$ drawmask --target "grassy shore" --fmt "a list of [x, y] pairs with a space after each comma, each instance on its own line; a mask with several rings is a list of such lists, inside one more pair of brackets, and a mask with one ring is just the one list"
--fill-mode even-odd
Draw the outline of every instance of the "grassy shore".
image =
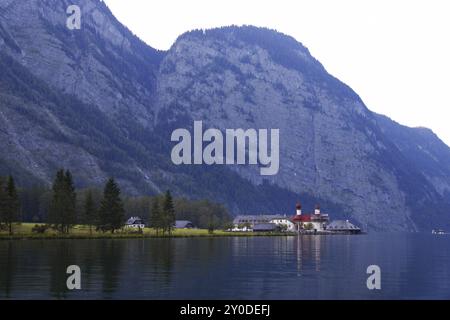
[[32, 232], [32, 228], [37, 224], [29, 223], [23, 223], [14, 226], [14, 233], [11, 237], [6, 231], [0, 231], [0, 240], [31, 240], [35, 239], [39, 240], [50, 239], [122, 239], [145, 238], [166, 238], [171, 237], [175, 238], [184, 237], [219, 237], [242, 236], [250, 237], [257, 236], [285, 236], [290, 234], [282, 233], [268, 233], [246, 232], [232, 232], [220, 230], [216, 230], [212, 233], [210, 233], [205, 229], [176, 229], [169, 235], [156, 234], [156, 230], [149, 228], [145, 228], [142, 233], [134, 232], [128, 229], [118, 230], [114, 233], [108, 232], [96, 232], [94, 227], [91, 234], [89, 226], [78, 225], [71, 229], [70, 234], [62, 234], [53, 230], [48, 230], [44, 233], [38, 233]]

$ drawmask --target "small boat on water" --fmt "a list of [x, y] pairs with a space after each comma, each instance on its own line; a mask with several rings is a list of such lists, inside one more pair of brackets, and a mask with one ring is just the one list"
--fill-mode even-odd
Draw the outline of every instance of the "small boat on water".
[[445, 230], [440, 229], [433, 229], [432, 232], [432, 234], [440, 235], [449, 234], [444, 231]]

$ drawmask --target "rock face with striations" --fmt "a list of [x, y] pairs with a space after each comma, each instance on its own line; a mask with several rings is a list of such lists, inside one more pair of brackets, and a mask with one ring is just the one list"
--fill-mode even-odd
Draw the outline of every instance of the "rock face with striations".
[[[304, 46], [291, 37], [266, 29], [251, 27], [232, 27], [190, 32], [180, 36], [168, 52], [159, 52], [145, 45], [117, 21], [101, 1], [75, 1], [82, 9], [82, 30], [71, 31], [65, 28], [67, 1], [10, 1], [0, 0], [0, 125], [0, 141], [3, 151], [0, 160], [0, 174], [12, 172], [20, 176], [22, 182], [31, 181], [50, 182], [54, 170], [60, 165], [72, 169], [80, 185], [99, 185], [109, 175], [116, 175], [129, 193], [155, 193], [170, 187], [177, 194], [197, 198], [205, 197], [224, 202], [234, 212], [290, 212], [295, 199], [304, 199], [308, 206], [319, 200], [335, 218], [351, 218], [366, 228], [374, 230], [418, 230], [448, 225], [450, 218], [450, 149], [429, 130], [403, 127], [387, 118], [370, 112], [353, 90], [329, 74]], [[194, 120], [202, 120], [205, 126], [224, 130], [230, 128], [280, 129], [280, 169], [276, 176], [261, 176], [256, 166], [174, 166], [170, 160], [170, 134], [175, 127], [192, 128]]]

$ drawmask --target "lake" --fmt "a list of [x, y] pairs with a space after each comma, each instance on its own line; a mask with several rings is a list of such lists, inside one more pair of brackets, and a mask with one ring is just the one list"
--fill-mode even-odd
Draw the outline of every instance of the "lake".
[[[116, 240], [64, 240], [0, 241], [0, 299], [255, 299], [450, 299], [450, 236], [425, 234], [369, 234], [364, 235], [264, 237], [189, 238]], [[68, 291], [66, 285], [66, 268], [70, 265], [80, 265], [82, 289], [77, 291]], [[369, 265], [378, 265], [381, 269], [381, 290], [367, 290], [366, 281], [369, 276], [366, 272]]]

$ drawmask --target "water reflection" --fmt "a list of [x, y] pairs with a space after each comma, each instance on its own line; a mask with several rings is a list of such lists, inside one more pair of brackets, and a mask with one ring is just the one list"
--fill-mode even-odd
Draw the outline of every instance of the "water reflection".
[[52, 246], [47, 249], [48, 250], [47, 254], [49, 266], [49, 285], [50, 293], [51, 297], [60, 299], [62, 298], [66, 298], [69, 291], [66, 284], [67, 276], [66, 271], [68, 266], [75, 264], [76, 258], [76, 252], [74, 248], [74, 242], [64, 241], [58, 241]]
[[186, 248], [176, 248], [176, 244], [174, 239], [169, 239], [165, 242], [164, 239], [159, 239], [159, 241], [149, 243], [150, 247], [149, 254], [147, 257], [149, 260], [149, 265], [153, 275], [153, 281], [156, 280], [157, 286], [153, 286], [153, 289], [164, 288], [166, 288], [170, 286], [172, 280], [173, 270], [175, 259], [175, 254], [176, 250], [180, 250], [183, 254], [186, 250]]
[[303, 257], [302, 248], [302, 237], [298, 236], [297, 238], [296, 236], [297, 252], [296, 250], [297, 266], [297, 276], [301, 276], [302, 266], [302, 255]]
[[[241, 237], [219, 238], [171, 239], [99, 240], [6, 241], [0, 242], [0, 298], [81, 299], [113, 298], [166, 299], [348, 299], [450, 298], [450, 237], [432, 237], [428, 235], [390, 235], [346, 236]], [[73, 264], [80, 265], [82, 272], [82, 291], [68, 291], [66, 285], [66, 267]], [[372, 264], [380, 265], [382, 272], [382, 291], [369, 291], [366, 286], [366, 267]]]
[[314, 269], [316, 272], [320, 272], [321, 268], [321, 260], [322, 240], [325, 236], [315, 235], [308, 236], [298, 236], [290, 239], [295, 242], [295, 247], [297, 267], [297, 276], [302, 276], [302, 265], [304, 261], [313, 263]]
[[3, 250], [2, 254], [0, 258], [1, 263], [0, 264], [0, 288], [3, 293], [5, 298], [11, 298], [11, 292], [15, 278], [15, 271], [17, 267], [17, 260], [16, 256], [17, 254], [13, 247], [13, 242], [8, 242]]
[[122, 270], [121, 267], [122, 262], [125, 251], [126, 242], [115, 240], [109, 240], [105, 241], [99, 242], [98, 250], [99, 254], [99, 259], [98, 264], [101, 268], [102, 282], [102, 289], [105, 298], [111, 298], [113, 293], [116, 291], [119, 286], [121, 273]]

